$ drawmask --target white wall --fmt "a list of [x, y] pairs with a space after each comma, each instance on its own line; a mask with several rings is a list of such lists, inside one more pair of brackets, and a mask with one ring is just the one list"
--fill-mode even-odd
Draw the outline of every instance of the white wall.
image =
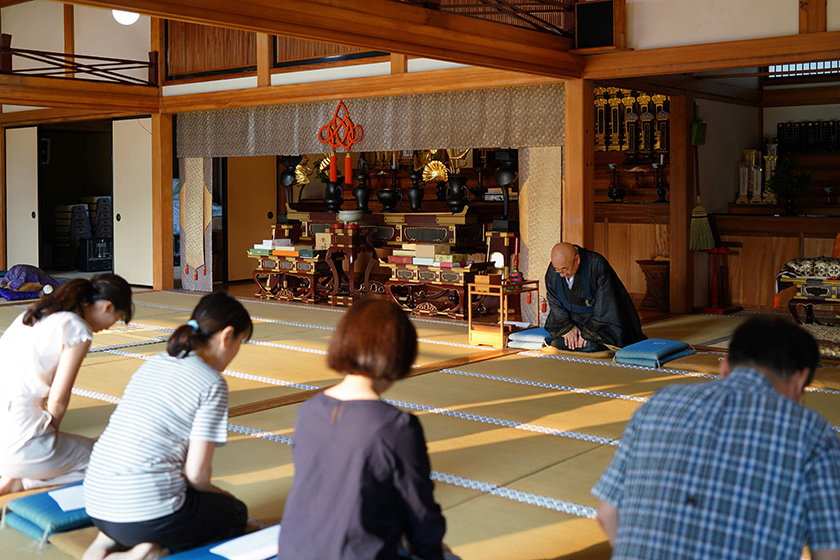
[[[698, 100], [700, 118], [707, 122], [707, 132], [705, 144], [698, 147], [701, 203], [708, 213], [728, 213], [728, 204], [735, 200], [739, 184], [739, 165], [743, 158], [743, 150], [759, 148], [761, 140], [760, 133], [760, 112], [758, 108], [706, 100]], [[708, 305], [708, 284], [709, 268], [708, 255], [701, 253], [695, 253], [695, 271], [694, 276], [695, 306]], [[694, 185], [693, 177], [688, 184]]]
[[[106, 10], [81, 6], [75, 6], [74, 14], [75, 32], [75, 54], [81, 54], [144, 61], [148, 61], [148, 54], [151, 49], [150, 42], [150, 18], [146, 16], [140, 16], [139, 20], [130, 26], [121, 25], [113, 17], [110, 10]], [[144, 79], [148, 79], [148, 71], [137, 70], [130, 72], [130, 75]]]
[[[789, 0], [627, 0], [627, 31], [628, 47], [639, 50], [684, 45], [798, 34], [798, 1]], [[831, 6], [831, 25], [839, 25], [835, 20], [840, 19], [836, 7]], [[828, 0], [828, 4], [840, 4], [837, 0]]]
[[781, 122], [792, 122], [826, 120], [840, 120], [840, 104], [832, 104], [828, 105], [817, 105], [790, 107], [781, 107], [765, 108], [763, 121], [764, 129], [764, 136], [771, 139], [776, 136], [777, 124]]

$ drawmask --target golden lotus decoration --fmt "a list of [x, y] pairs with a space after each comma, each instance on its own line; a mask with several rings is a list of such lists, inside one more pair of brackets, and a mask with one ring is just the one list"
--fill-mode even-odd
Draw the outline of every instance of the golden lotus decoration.
[[414, 169], [418, 171], [425, 168], [426, 165], [432, 161], [438, 150], [434, 149], [435, 150], [423, 150], [418, 152], [416, 159], [419, 164]]
[[423, 169], [422, 178], [424, 182], [445, 182], [448, 178], [448, 173], [445, 165], [439, 161], [435, 160], [427, 163]]
[[468, 148], [460, 152], [456, 149], [447, 149], [446, 151], [449, 157], [450, 167], [449, 172], [452, 174], [458, 174], [458, 169], [464, 165], [466, 156], [469, 152], [471, 148]]
[[301, 185], [310, 183], [310, 178], [309, 176], [312, 170], [302, 164], [298, 164], [295, 169], [295, 174], [296, 184]]

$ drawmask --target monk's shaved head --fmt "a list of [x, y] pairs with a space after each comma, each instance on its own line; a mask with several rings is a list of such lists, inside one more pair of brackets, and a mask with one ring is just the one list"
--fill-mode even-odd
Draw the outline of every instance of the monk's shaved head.
[[575, 275], [580, 263], [580, 258], [576, 247], [570, 243], [562, 242], [557, 244], [552, 248], [551, 257], [551, 262], [556, 272], [564, 277], [571, 277]]

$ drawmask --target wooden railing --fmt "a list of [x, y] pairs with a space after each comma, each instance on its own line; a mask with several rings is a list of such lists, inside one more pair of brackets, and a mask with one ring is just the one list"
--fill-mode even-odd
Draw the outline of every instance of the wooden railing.
[[[140, 61], [88, 55], [71, 54], [11, 48], [12, 35], [3, 33], [0, 37], [0, 74], [9, 74], [44, 77], [92, 79], [114, 83], [137, 85], [158, 86], [158, 53], [154, 51], [150, 52], [148, 61]], [[40, 63], [44, 65], [30, 68], [13, 68], [13, 60], [16, 58]], [[125, 73], [132, 70], [147, 70], [149, 79], [144, 79]]]

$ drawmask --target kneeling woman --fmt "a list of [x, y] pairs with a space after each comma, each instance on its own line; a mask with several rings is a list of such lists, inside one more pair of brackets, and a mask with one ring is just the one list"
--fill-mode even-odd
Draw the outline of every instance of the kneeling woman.
[[243, 340], [251, 336], [252, 324], [247, 312], [239, 302], [221, 291], [202, 297], [189, 322], [178, 328], [169, 339], [167, 353], [154, 356], [134, 373], [104, 432], [94, 447], [84, 485], [86, 509], [101, 533], [82, 558], [99, 559], [130, 549], [122, 558], [154, 558], [166, 553], [189, 549], [243, 534], [247, 520], [247, 507], [234, 497], [211, 488], [212, 459], [215, 447], [226, 442], [227, 430], [228, 392], [226, 382], [220, 374], [235, 357]]
[[329, 344], [327, 366], [345, 376], [341, 382], [303, 404], [298, 412], [294, 435], [294, 478], [283, 516], [278, 558], [282, 560], [395, 560], [401, 540], [405, 539], [412, 553], [424, 559], [443, 559], [442, 539], [445, 531], [445, 521], [434, 499], [429, 460], [422, 428], [416, 417], [382, 401], [379, 396], [398, 380], [407, 376], [415, 359], [417, 346], [415, 329], [403, 311], [392, 301], [370, 297], [357, 301], [341, 320]]
[[132, 311], [131, 288], [123, 278], [113, 274], [99, 274], [90, 279], [77, 279], [62, 284], [51, 294], [45, 295], [14, 320], [0, 340], [0, 495], [21, 490], [81, 481], [88, 463], [93, 442], [90, 438], [58, 431], [67, 410], [74, 382], [91, 343], [93, 333], [109, 328], [119, 319], [130, 320]]

